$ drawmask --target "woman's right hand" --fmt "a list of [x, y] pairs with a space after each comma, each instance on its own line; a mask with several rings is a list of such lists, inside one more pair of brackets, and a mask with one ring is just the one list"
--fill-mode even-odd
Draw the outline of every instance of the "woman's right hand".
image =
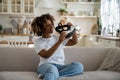
[[66, 32], [64, 31], [63, 30], [60, 34], [60, 36], [58, 42], [60, 42], [60, 43], [64, 41], [66, 38]]

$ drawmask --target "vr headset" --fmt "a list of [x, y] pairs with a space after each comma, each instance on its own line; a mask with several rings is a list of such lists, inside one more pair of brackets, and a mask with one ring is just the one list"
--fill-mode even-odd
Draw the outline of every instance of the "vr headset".
[[57, 27], [55, 29], [58, 33], [62, 33], [60, 32], [65, 31], [67, 34], [66, 38], [70, 38], [74, 33], [75, 32], [75, 28], [73, 26], [69, 25], [62, 25], [60, 22]]

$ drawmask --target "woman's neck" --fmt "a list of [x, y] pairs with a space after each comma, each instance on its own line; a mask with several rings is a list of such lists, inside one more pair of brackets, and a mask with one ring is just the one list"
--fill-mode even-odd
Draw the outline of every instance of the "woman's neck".
[[52, 36], [49, 34], [43, 34], [42, 37], [45, 38], [50, 38]]

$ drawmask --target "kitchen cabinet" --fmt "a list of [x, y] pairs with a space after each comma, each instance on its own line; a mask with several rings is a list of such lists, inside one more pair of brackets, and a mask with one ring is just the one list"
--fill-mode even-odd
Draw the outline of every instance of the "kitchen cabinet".
[[40, 37], [34, 36], [33, 36], [32, 40], [30, 40], [30, 36], [29, 35], [15, 34], [14, 35], [10, 34], [0, 34], [0, 47], [25, 47], [29, 48], [34, 47], [34, 41]]
[[[78, 38], [78, 44], [77, 44], [74, 46], [69, 46], [72, 47], [120, 47], [120, 37], [107, 37], [99, 35], [98, 35], [84, 34], [82, 36], [81, 34]], [[67, 47], [68, 47], [68, 46], [67, 45]]]
[[105, 47], [120, 47], [120, 38], [118, 37], [101, 37], [99, 36], [97, 41], [98, 45], [98, 46]]
[[34, 13], [35, 0], [23, 0], [23, 13]]
[[85, 38], [85, 46], [88, 47], [94, 47], [96, 43], [97, 39], [97, 35], [87, 35], [83, 37]]
[[0, 47], [29, 47], [33, 46], [33, 42], [31, 41], [29, 41], [29, 36], [27, 35], [0, 35]]
[[120, 47], [120, 37], [108, 37], [97, 35], [86, 35], [84, 36], [85, 40], [84, 39], [85, 43], [85, 47]]
[[9, 2], [8, 4], [9, 0], [0, 0], [0, 13], [5, 13], [3, 14], [8, 13], [8, 12], [9, 8], [8, 10], [9, 6], [8, 7]]
[[9, 4], [11, 9], [10, 10], [11, 13], [22, 13], [22, 1], [20, 0], [11, 0], [10, 4]]
[[97, 20], [97, 16], [101, 15], [100, 14], [100, 2], [81, 2], [78, 0], [73, 0], [69, 1], [67, 0], [63, 0], [62, 2], [63, 6], [68, 12], [68, 14], [60, 16], [63, 18], [67, 20], [67, 21], [71, 21], [75, 24], [80, 26], [81, 28], [81, 33], [83, 34], [87, 34], [92, 33], [90, 31], [92, 30], [90, 30], [93, 25], [96, 24]]
[[34, 14], [35, 2], [35, 0], [1, 0], [0, 5], [0, 14]]

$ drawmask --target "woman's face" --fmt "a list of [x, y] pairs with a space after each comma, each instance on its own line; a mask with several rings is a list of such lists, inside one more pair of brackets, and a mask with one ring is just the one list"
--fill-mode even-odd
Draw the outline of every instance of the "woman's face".
[[47, 22], [44, 24], [43, 30], [43, 34], [49, 34], [53, 33], [54, 25], [49, 19], [45, 21]]

